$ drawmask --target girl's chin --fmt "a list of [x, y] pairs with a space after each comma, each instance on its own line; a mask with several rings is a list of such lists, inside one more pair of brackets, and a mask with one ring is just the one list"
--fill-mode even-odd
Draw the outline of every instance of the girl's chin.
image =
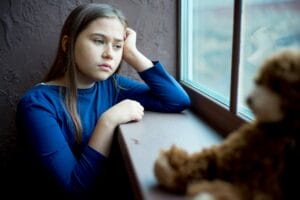
[[[79, 84], [77, 85], [92, 85], [96, 82], [98, 81], [102, 81], [106, 80], [114, 74], [111, 72], [97, 71], [92, 74], [88, 74], [82, 75], [78, 77], [79, 79]], [[82, 77], [82, 81], [81, 79]], [[83, 84], [80, 84], [81, 83]]]
[[99, 74], [99, 75], [95, 77], [95, 81], [102, 81], [106, 80], [110, 77], [111, 77], [113, 73], [103, 73]]

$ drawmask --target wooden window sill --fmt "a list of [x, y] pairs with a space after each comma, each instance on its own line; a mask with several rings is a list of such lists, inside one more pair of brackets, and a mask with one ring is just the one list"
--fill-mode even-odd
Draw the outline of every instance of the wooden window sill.
[[189, 110], [186, 110], [178, 114], [158, 113], [146, 111], [143, 119], [139, 122], [120, 125], [117, 131], [117, 138], [128, 176], [130, 177], [130, 180], [135, 199], [152, 200], [171, 199], [177, 200], [187, 199], [183, 196], [177, 195], [166, 192], [160, 189], [153, 172], [153, 167], [155, 159], [157, 158], [161, 149], [168, 149], [173, 143], [191, 153], [221, 142], [223, 138], [215, 130], [210, 127], [197, 116]]

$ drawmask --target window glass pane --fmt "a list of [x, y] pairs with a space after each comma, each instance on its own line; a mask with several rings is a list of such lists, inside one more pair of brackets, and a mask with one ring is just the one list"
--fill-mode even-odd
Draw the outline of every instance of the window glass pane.
[[182, 80], [187, 83], [198, 89], [203, 93], [228, 106], [229, 106], [231, 70], [231, 64], [233, 25], [233, 0], [218, 0], [210, 1], [190, 0], [188, 1], [181, 1], [182, 14], [181, 23], [181, 56]]
[[257, 69], [266, 57], [278, 50], [289, 47], [300, 48], [300, 0], [243, 0], [242, 25], [241, 44], [239, 84], [238, 109], [239, 114], [245, 115], [248, 117], [252, 118], [252, 114], [245, 104], [245, 99], [247, 95], [253, 87], [253, 78], [256, 73]]

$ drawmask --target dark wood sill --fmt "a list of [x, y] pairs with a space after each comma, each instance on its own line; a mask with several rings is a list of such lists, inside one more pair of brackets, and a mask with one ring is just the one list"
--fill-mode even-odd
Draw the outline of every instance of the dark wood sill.
[[183, 196], [172, 194], [164, 191], [158, 187], [158, 184], [153, 172], [153, 167], [155, 159], [157, 158], [161, 149], [168, 149], [173, 143], [191, 153], [221, 142], [224, 139], [215, 130], [210, 127], [196, 115], [189, 110], [186, 110], [178, 114], [173, 114], [149, 112], [145, 112], [145, 116], [140, 122], [124, 124], [119, 126], [117, 132], [117, 138], [122, 156], [125, 163], [126, 170], [130, 180], [135, 199], [144, 200], [181, 199], [188, 199]]

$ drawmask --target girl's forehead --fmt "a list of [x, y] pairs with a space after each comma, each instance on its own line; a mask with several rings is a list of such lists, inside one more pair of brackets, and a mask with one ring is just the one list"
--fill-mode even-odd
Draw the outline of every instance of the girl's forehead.
[[110, 18], [99, 18], [93, 21], [86, 27], [86, 31], [91, 32], [97, 32], [101, 31], [117, 34], [123, 35], [125, 31], [125, 27], [124, 26], [118, 18], [114, 17]]

